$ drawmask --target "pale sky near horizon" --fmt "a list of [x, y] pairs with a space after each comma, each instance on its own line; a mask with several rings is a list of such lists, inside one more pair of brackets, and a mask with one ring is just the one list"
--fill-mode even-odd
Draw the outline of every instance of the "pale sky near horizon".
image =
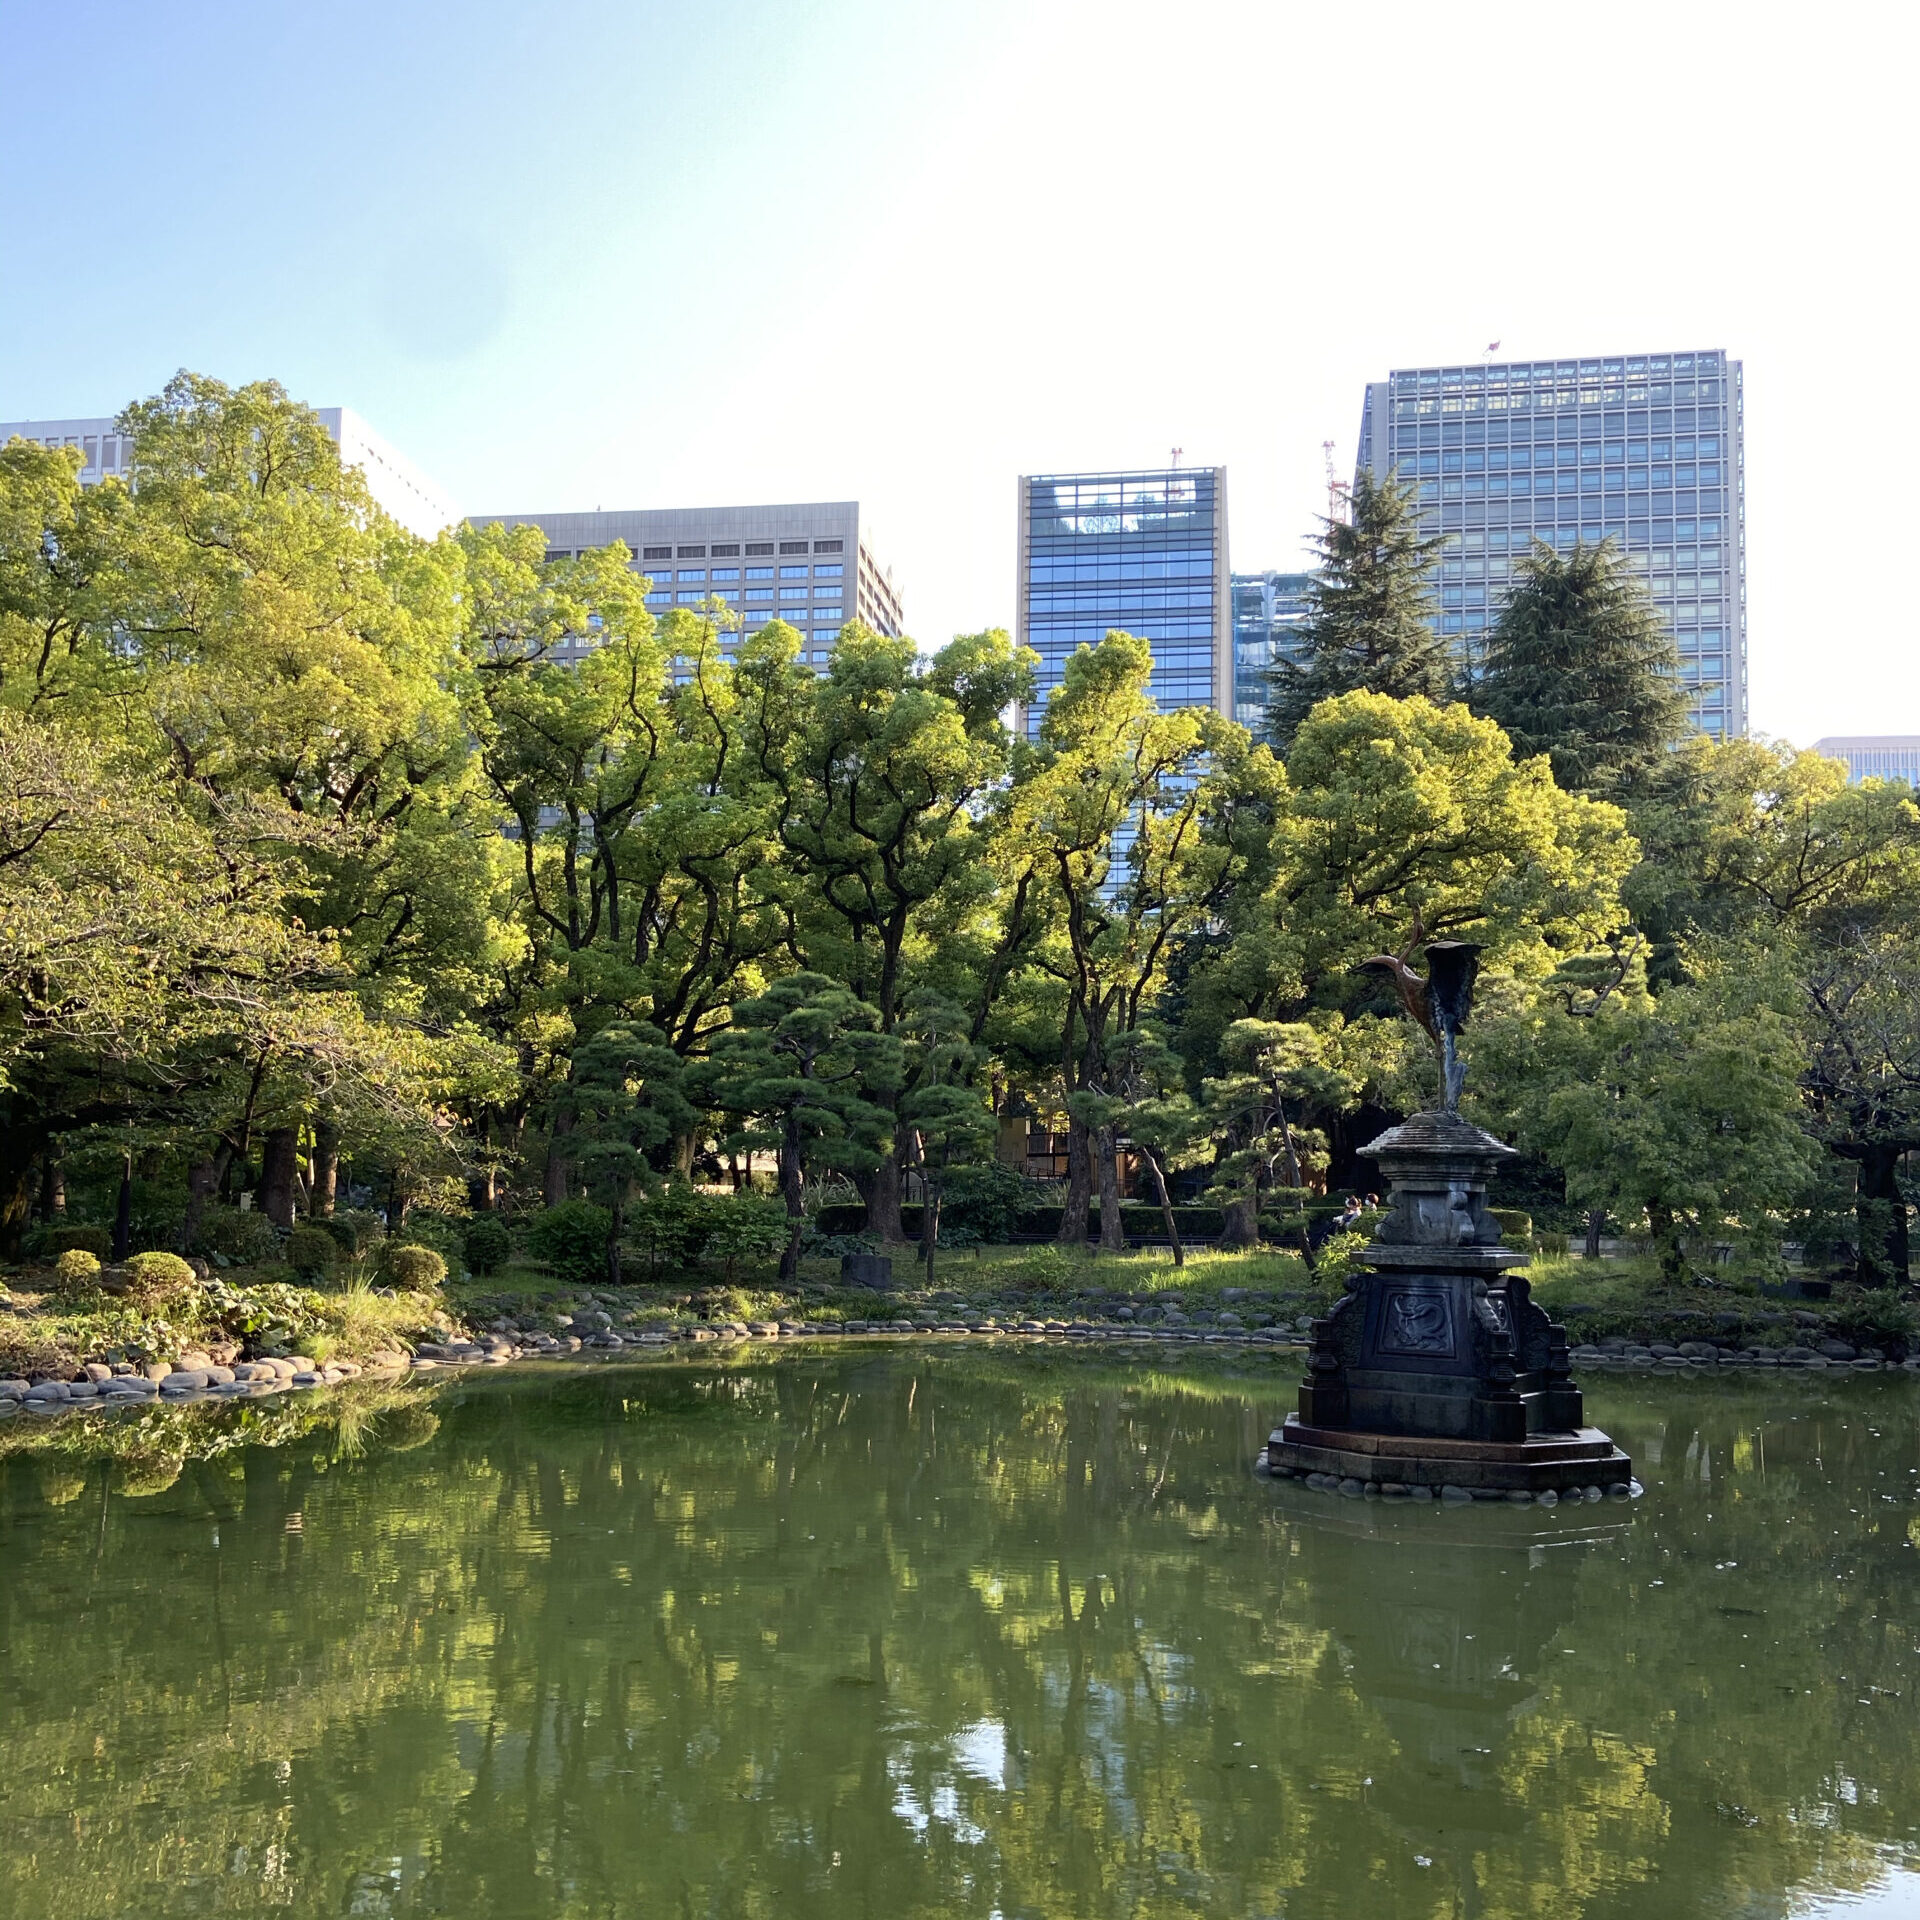
[[1014, 480], [1020, 472], [1225, 463], [1234, 567], [1298, 566], [1325, 496], [1321, 442], [1350, 471], [1365, 382], [1403, 364], [1500, 359], [1724, 347], [1746, 362], [1752, 724], [1803, 743], [1825, 733], [1920, 733], [1920, 665], [1897, 506], [1900, 447], [1920, 442], [1920, 384], [1895, 377], [1913, 349], [1912, 10], [1842, 4], [1811, 13], [1716, 4], [1344, 8], [1087, 0], [816, 0], [813, 4], [462, 0], [197, 0], [0, 0], [0, 134], [8, 298], [0, 309], [0, 419], [114, 412], [185, 365], [232, 382], [271, 375], [314, 405], [351, 405], [473, 512], [860, 498], [923, 644], [1014, 617]]

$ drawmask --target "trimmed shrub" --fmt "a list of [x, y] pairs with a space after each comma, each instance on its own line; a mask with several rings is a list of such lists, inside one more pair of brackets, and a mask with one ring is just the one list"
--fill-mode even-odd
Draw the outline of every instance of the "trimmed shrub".
[[787, 1244], [791, 1229], [783, 1201], [744, 1194], [710, 1200], [702, 1223], [701, 1256], [706, 1262], [721, 1262], [731, 1283], [738, 1262], [761, 1263], [776, 1259]]
[[482, 1213], [468, 1223], [462, 1240], [462, 1252], [467, 1267], [474, 1275], [491, 1275], [506, 1265], [511, 1253], [510, 1234], [505, 1222], [495, 1213]]
[[72, 1247], [61, 1253], [53, 1267], [60, 1287], [64, 1290], [79, 1290], [96, 1284], [102, 1268], [101, 1260], [92, 1252], [84, 1248]]
[[698, 1255], [703, 1236], [705, 1219], [713, 1208], [727, 1204], [726, 1199], [702, 1193], [684, 1183], [673, 1182], [637, 1201], [627, 1212], [628, 1232], [622, 1246], [630, 1246], [645, 1257], [649, 1275], [662, 1266], [684, 1266]]
[[388, 1247], [382, 1265], [395, 1286], [411, 1291], [432, 1292], [445, 1282], [447, 1271], [446, 1262], [440, 1254], [431, 1248], [409, 1244]]
[[105, 1278], [103, 1285], [135, 1305], [156, 1311], [169, 1307], [193, 1293], [200, 1286], [197, 1277], [185, 1259], [166, 1251], [146, 1251], [132, 1256], [116, 1274]]
[[206, 1211], [188, 1251], [210, 1256], [217, 1255], [234, 1265], [251, 1265], [279, 1257], [279, 1236], [271, 1221], [262, 1213], [217, 1206]]
[[1529, 1213], [1515, 1209], [1487, 1208], [1488, 1216], [1494, 1220], [1508, 1245], [1524, 1249], [1533, 1239], [1533, 1220]]
[[318, 1224], [301, 1224], [291, 1231], [284, 1245], [284, 1257], [287, 1263], [302, 1280], [310, 1282], [322, 1279], [331, 1273], [339, 1261], [342, 1250], [340, 1240]]
[[564, 1281], [591, 1283], [605, 1276], [607, 1263], [606, 1244], [612, 1226], [609, 1210], [587, 1201], [570, 1200], [544, 1209], [533, 1218], [526, 1237], [534, 1257], [552, 1269]]
[[1538, 1232], [1534, 1238], [1534, 1249], [1541, 1255], [1564, 1257], [1570, 1252], [1570, 1236], [1563, 1232]]

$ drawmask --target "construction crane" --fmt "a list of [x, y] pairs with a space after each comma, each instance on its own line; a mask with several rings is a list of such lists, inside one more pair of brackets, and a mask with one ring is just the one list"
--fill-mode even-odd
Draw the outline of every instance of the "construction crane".
[[1328, 497], [1328, 520], [1344, 524], [1350, 518], [1350, 483], [1336, 477], [1334, 458], [1335, 442], [1330, 439], [1323, 441], [1323, 455]]

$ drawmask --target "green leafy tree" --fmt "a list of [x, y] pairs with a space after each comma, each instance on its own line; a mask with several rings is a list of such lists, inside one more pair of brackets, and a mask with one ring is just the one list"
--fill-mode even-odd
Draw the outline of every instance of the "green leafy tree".
[[742, 1117], [730, 1145], [773, 1149], [790, 1232], [780, 1269], [783, 1283], [796, 1279], [809, 1171], [817, 1168], [852, 1169], [869, 1165], [891, 1146], [890, 1114], [867, 1096], [867, 1090], [898, 1081], [898, 1038], [878, 1033], [878, 1013], [843, 985], [822, 975], [798, 972], [735, 1005], [733, 1025], [717, 1036], [695, 1079], [710, 1108]]
[[1337, 1019], [1315, 1023], [1241, 1019], [1225, 1030], [1221, 1050], [1226, 1072], [1203, 1083], [1204, 1119], [1217, 1151], [1212, 1192], [1227, 1208], [1224, 1245], [1251, 1246], [1257, 1241], [1259, 1217], [1277, 1188], [1298, 1199], [1328, 1161], [1326, 1133], [1301, 1121], [1304, 1112], [1339, 1113], [1356, 1103], [1364, 1080], [1349, 1058], [1366, 1029], [1350, 1034]]
[[1489, 1021], [1475, 1048], [1491, 1103], [1481, 1109], [1564, 1172], [1571, 1203], [1644, 1221], [1668, 1279], [1684, 1278], [1688, 1248], [1739, 1238], [1764, 1255], [1777, 1238], [1777, 1219], [1806, 1192], [1815, 1159], [1802, 1122], [1799, 1076], [1802, 1056], [1794, 1026], [1791, 983], [1776, 969], [1770, 976], [1731, 972], [1652, 996], [1628, 983], [1572, 1018], [1543, 998], [1531, 1012], [1504, 1023]]
[[1473, 709], [1503, 727], [1519, 756], [1545, 753], [1563, 790], [1612, 796], [1632, 788], [1689, 732], [1688, 695], [1679, 682], [1680, 659], [1644, 583], [1607, 539], [1560, 554], [1540, 540], [1515, 563], [1515, 584], [1488, 634], [1483, 665], [1469, 692]]
[[972, 1164], [991, 1155], [995, 1132], [993, 1117], [979, 1088], [971, 1083], [980, 1062], [980, 1050], [969, 1041], [970, 1020], [965, 1008], [925, 989], [911, 999], [901, 1022], [907, 1083], [899, 1113], [923, 1187], [921, 1250], [928, 1286], [932, 1285], [947, 1178], [952, 1168]]
[[1158, 709], [1149, 691], [1152, 657], [1147, 641], [1116, 631], [1070, 657], [1041, 723], [1038, 754], [1010, 797], [1005, 843], [1031, 864], [1047, 936], [1035, 949], [1035, 963], [1064, 988], [1057, 1032], [1059, 1085], [1069, 1122], [1070, 1174], [1060, 1233], [1064, 1245], [1085, 1241], [1093, 1186], [1099, 1187], [1102, 1248], [1122, 1249], [1113, 1051], [1139, 1024], [1163, 985], [1179, 938], [1201, 922], [1227, 891], [1233, 869], [1229, 848], [1205, 838], [1200, 825], [1211, 793], [1206, 764], [1211, 746], [1242, 731], [1206, 711]]
[[1431, 577], [1442, 538], [1420, 534], [1412, 484], [1363, 472], [1355, 479], [1349, 520], [1327, 520], [1316, 542], [1321, 560], [1309, 586], [1306, 617], [1296, 629], [1298, 656], [1278, 662], [1272, 672], [1266, 730], [1285, 747], [1312, 710], [1324, 700], [1361, 690], [1401, 699], [1420, 696], [1441, 704], [1453, 697], [1457, 673], [1452, 652], [1435, 630]]
[[575, 1149], [588, 1184], [607, 1210], [605, 1269], [610, 1285], [621, 1285], [621, 1245], [629, 1204], [636, 1189], [658, 1186], [664, 1178], [661, 1165], [672, 1142], [691, 1130], [696, 1113], [683, 1092], [684, 1063], [656, 1030], [621, 1020], [603, 1029], [575, 1051], [571, 1084], [575, 1115]]
[[1204, 1129], [1202, 1113], [1186, 1089], [1183, 1063], [1156, 1033], [1140, 1027], [1123, 1037], [1112, 1052], [1113, 1111], [1110, 1119], [1122, 1144], [1137, 1153], [1147, 1169], [1177, 1268], [1185, 1266], [1185, 1253], [1168, 1181], [1169, 1172], [1193, 1163], [1203, 1151]]
[[[803, 965], [839, 977], [876, 1010], [881, 1033], [894, 1033], [917, 983], [931, 986], [930, 972], [952, 973], [952, 936], [967, 934], [989, 908], [994, 881], [982, 804], [1007, 775], [1012, 744], [1002, 714], [1030, 694], [1032, 655], [1016, 649], [1003, 630], [960, 636], [923, 664], [911, 640], [881, 636], [856, 623], [844, 629], [824, 675], [798, 664], [791, 647], [763, 640], [743, 653], [743, 690], [759, 719], [751, 734], [759, 770], [775, 796], [775, 817], [791, 883], [793, 944]], [[896, 1145], [862, 1179], [870, 1225], [887, 1241], [900, 1241], [899, 1176], [903, 1129], [896, 1124]], [[907, 1088], [874, 1088], [874, 1102], [895, 1112]]]

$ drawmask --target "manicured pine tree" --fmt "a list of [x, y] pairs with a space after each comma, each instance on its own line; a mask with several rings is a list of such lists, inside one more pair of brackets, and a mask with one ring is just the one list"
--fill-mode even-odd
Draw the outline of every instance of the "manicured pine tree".
[[1432, 625], [1434, 604], [1429, 582], [1441, 538], [1420, 534], [1412, 485], [1362, 472], [1355, 480], [1349, 521], [1327, 520], [1315, 543], [1321, 559], [1308, 594], [1309, 610], [1301, 625], [1299, 657], [1277, 663], [1271, 673], [1267, 726], [1272, 738], [1284, 748], [1312, 708], [1324, 700], [1358, 690], [1405, 699], [1420, 694], [1441, 705], [1455, 698], [1457, 674], [1453, 654]]
[[1563, 556], [1540, 541], [1515, 564], [1516, 584], [1489, 633], [1483, 669], [1468, 695], [1473, 710], [1500, 723], [1521, 757], [1547, 753], [1557, 784], [1570, 791], [1612, 795], [1628, 789], [1689, 731], [1687, 694], [1678, 682], [1679, 661], [1672, 640], [1644, 585], [1607, 538], [1596, 544], [1577, 544]]

